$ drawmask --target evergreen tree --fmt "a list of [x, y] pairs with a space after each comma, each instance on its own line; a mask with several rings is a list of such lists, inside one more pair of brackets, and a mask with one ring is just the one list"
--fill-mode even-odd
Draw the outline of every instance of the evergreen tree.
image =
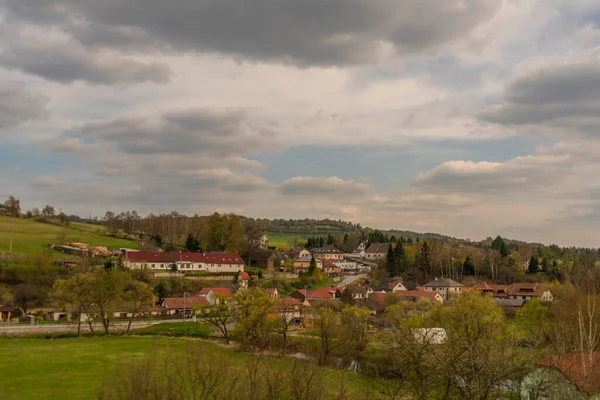
[[473, 262], [470, 257], [467, 256], [463, 264], [463, 274], [466, 275], [471, 275], [471, 276], [475, 275], [475, 266]]
[[398, 242], [395, 247], [394, 250], [394, 254], [395, 268], [396, 274], [401, 274], [405, 272], [406, 267], [406, 263], [405, 254], [403, 246], [401, 242]]
[[422, 245], [421, 244], [420, 252], [418, 258], [418, 266], [421, 271], [427, 274], [431, 273], [432, 268], [430, 256], [429, 251], [429, 247], [427, 241], [424, 241]]
[[329, 234], [328, 234], [327, 238], [327, 242], [325, 242], [329, 245], [333, 245], [334, 243], [334, 239], [333, 235]]
[[539, 261], [537, 257], [538, 256], [532, 255], [529, 262], [529, 273], [534, 274], [538, 272]]
[[317, 264], [314, 256], [312, 256], [311, 259], [308, 271], [309, 276], [313, 276], [316, 271], [317, 267]]
[[413, 242], [412, 238], [409, 237], [407, 241], [407, 243], [413, 243]]
[[544, 257], [542, 260], [542, 270], [544, 273], [548, 273], [550, 270], [550, 264], [549, 259], [548, 257]]
[[348, 240], [349, 236], [348, 233], [345, 233], [345, 234], [343, 238], [343, 244], [346, 244]]
[[497, 236], [494, 240], [491, 245], [492, 248], [500, 252], [502, 258], [506, 258], [510, 253], [510, 250], [501, 236]]
[[386, 268], [388, 272], [388, 275], [390, 278], [395, 276], [397, 274], [396, 267], [396, 263], [394, 251], [391, 245], [388, 248], [386, 260]]
[[390, 238], [390, 243], [394, 243], [398, 242], [398, 241], [395, 235], [392, 235]]
[[158, 299], [157, 304], [161, 302], [162, 302], [162, 300], [168, 296], [167, 286], [163, 280], [160, 280], [154, 289], [154, 294], [156, 295]]
[[419, 243], [420, 241], [419, 237], [416, 238], [416, 243]]
[[191, 235], [191, 233], [187, 236], [185, 244], [185, 250], [190, 252], [194, 252], [199, 251], [200, 244], [198, 240]]
[[325, 243], [324, 236], [323, 238], [322, 236], [318, 238], [318, 247], [323, 247], [324, 245], [324, 241]]

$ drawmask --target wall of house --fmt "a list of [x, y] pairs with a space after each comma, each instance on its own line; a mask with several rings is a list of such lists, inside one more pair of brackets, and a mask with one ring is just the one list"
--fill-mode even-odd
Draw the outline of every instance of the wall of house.
[[[180, 262], [175, 262], [179, 271], [203, 271], [219, 273], [220, 272], [233, 272], [244, 271], [244, 264], [220, 264], [200, 263]], [[140, 262], [130, 262], [127, 261], [123, 263], [126, 268], [135, 269], [171, 270], [171, 265], [174, 263]]]

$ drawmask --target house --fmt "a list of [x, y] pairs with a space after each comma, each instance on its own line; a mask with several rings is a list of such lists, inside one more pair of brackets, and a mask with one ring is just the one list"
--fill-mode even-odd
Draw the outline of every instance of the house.
[[257, 267], [271, 270], [276, 269], [278, 270], [283, 267], [285, 262], [289, 258], [281, 252], [277, 251], [261, 251], [260, 253], [256, 254], [252, 257], [253, 265], [257, 266]]
[[334, 261], [343, 259], [343, 252], [338, 249], [332, 245], [326, 245], [319, 248], [314, 248], [310, 250], [310, 253], [316, 258], [323, 260], [330, 260]]
[[11, 216], [12, 214], [6, 206], [2, 205], [0, 205], [0, 216]]
[[463, 290], [463, 285], [451, 279], [447, 278], [435, 278], [434, 280], [424, 285], [425, 291], [441, 293], [440, 294], [446, 302], [452, 294], [461, 294]]
[[202, 271], [218, 273], [223, 272], [233, 272], [244, 271], [245, 263], [239, 254], [212, 253], [186, 252], [151, 252], [143, 251], [131, 252], [127, 251], [123, 256], [122, 260], [125, 267], [132, 269], [152, 269], [169, 271], [175, 268], [179, 271]]
[[292, 320], [298, 320], [297, 324], [301, 324], [300, 320], [301, 316], [302, 303], [297, 299], [292, 297], [282, 298], [276, 300], [276, 306], [279, 317], [284, 318], [289, 322]]
[[271, 299], [276, 300], [279, 298], [279, 294], [277, 288], [264, 288], [262, 289]]
[[372, 243], [366, 251], [365, 254], [365, 258], [371, 260], [385, 259], [390, 245], [387, 243]]
[[371, 286], [365, 285], [350, 285], [345, 288], [346, 290], [350, 292], [353, 300], [365, 300], [369, 298], [369, 297], [374, 291]]
[[289, 257], [293, 259], [311, 257], [311, 255], [310, 251], [304, 248], [298, 248], [293, 250], [289, 253]]
[[7, 305], [0, 305], [0, 322], [9, 322], [11, 318], [12, 317], [10, 316], [14, 314], [14, 307]]
[[217, 302], [217, 297], [232, 297], [233, 293], [230, 288], [206, 287], [204, 287], [194, 296], [207, 299], [208, 303], [212, 305]]
[[[301, 258], [294, 260], [293, 264], [294, 268], [300, 272], [307, 272], [310, 266], [310, 265], [312, 258], [311, 256], [307, 257]], [[322, 269], [323, 269], [323, 261], [315, 258], [316, 264], [317, 264], [317, 268]]]
[[543, 302], [553, 302], [553, 296], [548, 285], [536, 283], [531, 284], [527, 283], [516, 283], [508, 286], [508, 292], [506, 296], [511, 299], [519, 299], [523, 300], [528, 301], [534, 298], [539, 298]]
[[413, 282], [402, 282], [399, 280], [394, 280], [390, 282], [389, 282], [385, 285], [384, 290], [392, 292], [400, 291], [417, 290], [417, 284]]
[[238, 275], [238, 284], [241, 290], [242, 289], [247, 289], [249, 285], [250, 280], [251, 280], [250, 276], [247, 272], [243, 271]]
[[520, 257], [521, 265], [524, 270], [528, 270], [529, 269], [530, 261], [531, 258], [529, 256], [525, 255], [521, 255]]
[[184, 311], [186, 316], [191, 315], [194, 307], [199, 306], [209, 305], [210, 304], [207, 298], [203, 297], [191, 296], [187, 297], [168, 298], [164, 298], [160, 304], [160, 306], [167, 310], [170, 313], [178, 313], [183, 315]]
[[329, 276], [338, 275], [342, 272], [342, 268], [337, 265], [330, 260], [323, 260], [322, 263], [322, 267], [324, 272]]
[[353, 261], [350, 261], [342, 259], [342, 260], [333, 261], [334, 264], [342, 270], [345, 271], [356, 271], [360, 269], [359, 264]]
[[385, 300], [387, 293], [383, 292], [375, 292], [370, 294], [366, 302], [366, 307], [370, 309], [372, 314], [378, 315], [384, 312], [385, 310], [386, 301]]
[[422, 299], [426, 299], [434, 303], [444, 303], [444, 298], [439, 292], [429, 291], [405, 290], [398, 290], [394, 292], [397, 296], [401, 296], [404, 300], [409, 301], [416, 302]]
[[344, 292], [344, 288], [323, 288], [312, 290], [304, 290], [306, 289], [297, 290], [289, 296], [292, 297], [302, 302], [306, 300], [310, 301], [314, 300], [335, 299], [336, 297], [336, 292], [340, 292], [340, 296]]
[[521, 383], [521, 398], [525, 400], [544, 399], [551, 400], [574, 399], [585, 399], [600, 400], [600, 352], [582, 353], [551, 357], [540, 362], [540, 367], [524, 377]]

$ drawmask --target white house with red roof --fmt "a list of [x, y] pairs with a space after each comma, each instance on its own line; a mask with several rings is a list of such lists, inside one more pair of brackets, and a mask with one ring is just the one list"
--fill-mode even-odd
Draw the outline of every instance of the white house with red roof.
[[202, 271], [219, 273], [222, 272], [239, 272], [244, 271], [245, 263], [239, 254], [209, 253], [187, 252], [161, 252], [137, 251], [135, 252], [125, 252], [122, 260], [125, 267], [132, 269], [136, 269], [171, 270], [173, 265], [176, 265], [178, 271]]

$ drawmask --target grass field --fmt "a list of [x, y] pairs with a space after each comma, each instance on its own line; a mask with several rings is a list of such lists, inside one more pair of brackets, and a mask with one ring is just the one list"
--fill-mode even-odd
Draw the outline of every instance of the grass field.
[[[233, 361], [243, 364], [247, 362], [251, 356], [208, 342], [178, 338], [121, 336], [115, 337], [78, 338], [48, 340], [42, 339], [8, 339], [0, 340], [0, 375], [2, 379], [0, 386], [0, 400], [21, 400], [25, 399], [48, 400], [87, 400], [96, 398], [98, 389], [102, 383], [114, 376], [115, 370], [131, 361], [145, 356], [156, 357], [185, 350], [189, 346], [198, 346], [217, 359], [228, 357]], [[361, 388], [367, 385], [366, 377], [343, 372], [350, 388]], [[289, 361], [273, 359], [268, 362], [275, 364]], [[339, 372], [326, 369], [326, 373], [339, 376]]]
[[290, 245], [296, 240], [297, 240], [299, 246], [304, 246], [307, 239], [307, 235], [298, 234], [292, 233], [280, 233], [266, 232], [269, 242], [269, 246], [274, 246], [281, 250], [289, 250], [294, 246]]
[[9, 252], [10, 231], [12, 226], [13, 244], [13, 253], [34, 254], [46, 249], [48, 245], [56, 242], [59, 235], [65, 235], [67, 241], [75, 241], [87, 243], [93, 246], [105, 246], [111, 249], [117, 249], [123, 247], [138, 248], [137, 242], [103, 236], [100, 234], [104, 232], [103, 227], [99, 226], [79, 223], [72, 223], [70, 227], [66, 228], [44, 223], [38, 222], [32, 219], [20, 218], [13, 218], [0, 216], [0, 251]]
[[200, 337], [207, 337], [214, 330], [210, 327], [198, 322], [176, 322], [174, 323], [163, 323], [140, 329], [137, 329], [133, 332], [138, 335], [150, 335], [173, 336]]

